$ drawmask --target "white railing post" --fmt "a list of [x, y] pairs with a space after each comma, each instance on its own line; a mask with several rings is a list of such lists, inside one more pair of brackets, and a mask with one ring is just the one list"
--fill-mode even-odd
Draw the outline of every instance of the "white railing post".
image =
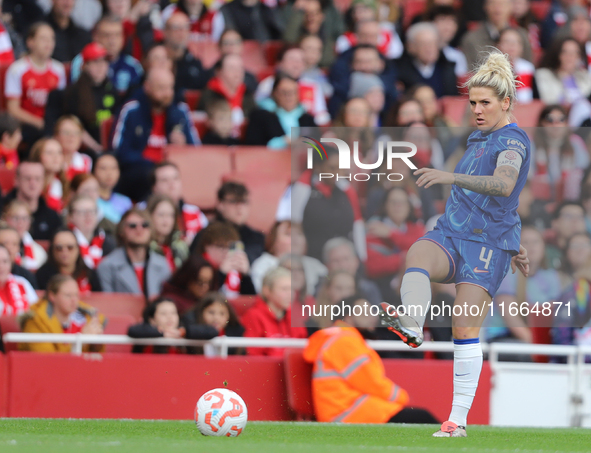
[[82, 334], [80, 333], [76, 333], [75, 343], [73, 344], [71, 349], [71, 353], [75, 355], [80, 355], [82, 354], [83, 346], [83, 341]]

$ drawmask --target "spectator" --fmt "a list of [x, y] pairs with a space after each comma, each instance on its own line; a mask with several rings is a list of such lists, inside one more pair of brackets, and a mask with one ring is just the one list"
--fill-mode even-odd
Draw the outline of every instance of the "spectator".
[[[485, 0], [484, 6], [486, 14], [486, 21], [473, 31], [466, 33], [462, 39], [460, 48], [465, 54], [469, 70], [473, 69], [480, 59], [479, 53], [487, 50], [487, 46], [494, 46], [498, 38], [501, 31], [509, 26], [512, 12], [512, 7], [511, 0]], [[526, 30], [518, 28], [519, 33], [523, 36], [524, 47], [523, 58], [532, 62], [532, 51], [527, 36]]]
[[294, 3], [287, 20], [286, 27], [283, 36], [283, 40], [290, 44], [297, 44], [305, 35], [316, 36], [320, 41], [320, 59], [322, 67], [330, 66], [334, 58], [334, 53], [335, 43], [337, 39], [342, 32], [342, 20], [331, 20], [330, 13], [326, 14], [324, 9], [329, 9], [328, 4], [319, 0], [310, 0], [312, 1], [298, 2]]
[[370, 218], [367, 222], [367, 237], [368, 247], [367, 276], [378, 281], [381, 292], [388, 301], [394, 298], [393, 288], [399, 287], [394, 282], [400, 271], [404, 270], [404, 262], [405, 254], [413, 243], [426, 233], [424, 226], [416, 221], [413, 208], [409, 196], [402, 187], [393, 187], [386, 192], [383, 201], [381, 213], [377, 216]]
[[407, 127], [414, 123], [424, 123], [426, 120], [422, 105], [417, 99], [409, 96], [405, 96], [398, 100], [389, 113], [386, 126], [391, 127]]
[[175, 68], [175, 86], [177, 90], [196, 89], [202, 89], [206, 86], [209, 76], [208, 72], [203, 67], [201, 61], [192, 54], [188, 49], [188, 45], [190, 33], [190, 21], [186, 14], [177, 11], [166, 21], [164, 29], [164, 41], [168, 54], [172, 60]]
[[104, 292], [119, 292], [137, 294], [143, 294], [149, 300], [158, 295], [164, 282], [170, 278], [170, 267], [164, 257], [149, 251], [149, 245], [151, 238], [151, 228], [149, 215], [144, 211], [132, 208], [123, 215], [117, 229], [117, 236], [119, 247], [109, 254], [100, 264], [96, 270]]
[[455, 133], [453, 129], [455, 125], [449, 118], [445, 117], [442, 113], [440, 104], [432, 87], [425, 85], [416, 85], [407, 93], [411, 98], [419, 102], [422, 111], [423, 121], [428, 127], [432, 128], [438, 141], [440, 142], [445, 158], [449, 157], [455, 144]]
[[541, 51], [540, 34], [540, 25], [538, 20], [531, 7], [531, 0], [512, 0], [513, 7], [512, 10], [512, 24], [517, 26], [527, 31], [528, 39], [534, 56]]
[[65, 165], [64, 166], [67, 180], [70, 181], [78, 174], [87, 174], [91, 173], [92, 167], [92, 159], [89, 155], [79, 152], [82, 146], [84, 133], [84, 127], [78, 118], [73, 115], [64, 115], [58, 119], [55, 125], [55, 138], [61, 144], [63, 151]]
[[174, 302], [181, 316], [196, 308], [205, 295], [216, 286], [214, 280], [214, 268], [202, 257], [192, 253], [188, 258], [176, 271], [168, 281], [164, 283], [162, 291], [162, 296]]
[[[591, 236], [591, 184], [585, 183], [584, 179], [581, 188], [581, 203], [584, 209], [585, 213], [585, 218], [586, 230]], [[586, 175], [588, 176], [589, 169], [586, 169]]]
[[[143, 68], [137, 59], [123, 52], [124, 48], [124, 27], [121, 19], [113, 16], [105, 16], [96, 23], [93, 32], [93, 42], [91, 46], [86, 46], [85, 49], [97, 49], [96, 43], [100, 46], [98, 48], [105, 51], [103, 56], [109, 64], [108, 74], [108, 78], [111, 84], [119, 95], [123, 95], [143, 74]], [[71, 82], [76, 82], [80, 76], [83, 64], [94, 59], [92, 54], [87, 50], [87, 54], [84, 56], [84, 50], [72, 60], [71, 71]]]
[[45, 172], [42, 164], [37, 162], [22, 162], [17, 168], [15, 182], [15, 188], [6, 196], [5, 204], [16, 199], [27, 205], [32, 215], [32, 221], [30, 231], [31, 235], [34, 240], [49, 240], [55, 229], [62, 225], [61, 219], [55, 211], [48, 207], [42, 195], [44, 187], [44, 176]]
[[0, 245], [0, 316], [7, 316], [20, 315], [26, 312], [30, 306], [36, 303], [38, 298], [31, 284], [25, 278], [11, 274], [12, 262], [8, 249], [4, 245]]
[[583, 175], [583, 171], [591, 162], [587, 148], [581, 137], [571, 132], [567, 124], [566, 112], [564, 108], [559, 105], [548, 105], [541, 111], [534, 138], [535, 152], [533, 161], [534, 169], [534, 176], [539, 183], [544, 183], [548, 185], [553, 200], [577, 200], [580, 195], [580, 187]]
[[428, 21], [433, 23], [438, 31], [439, 40], [439, 45], [444, 56], [450, 62], [455, 63], [454, 71], [457, 78], [463, 78], [468, 72], [468, 67], [465, 55], [461, 50], [451, 45], [457, 35], [460, 23], [457, 12], [453, 6], [445, 6], [435, 6], [427, 13]]
[[[327, 275], [328, 271], [325, 265], [319, 260], [307, 255], [307, 246], [306, 239], [300, 224], [292, 223], [291, 226], [291, 240], [292, 254], [298, 257], [301, 257], [301, 264], [304, 269], [306, 288], [306, 294], [314, 295], [321, 279]], [[281, 259], [279, 264], [286, 268]], [[298, 288], [294, 288], [296, 291]]]
[[[84, 173], [76, 175], [72, 180], [70, 186], [72, 196], [83, 196], [89, 198], [95, 202], [98, 207], [99, 191], [99, 184], [95, 177], [91, 174]], [[116, 232], [116, 224], [105, 218], [103, 212], [99, 209], [97, 210], [98, 228], [103, 230], [108, 234], [115, 236]]]
[[49, 245], [49, 254], [47, 262], [39, 268], [36, 275], [40, 287], [46, 289], [49, 281], [57, 274], [71, 277], [77, 282], [79, 291], [82, 295], [91, 292], [98, 292], [102, 291], [101, 284], [95, 271], [86, 265], [81, 252], [81, 248], [74, 233], [65, 227], [61, 227], [54, 233]]
[[183, 191], [180, 171], [176, 164], [168, 160], [156, 165], [151, 176], [151, 182], [152, 194], [166, 196], [173, 200], [178, 208], [179, 217], [178, 220], [178, 225], [186, 242], [190, 243], [199, 232], [208, 225], [208, 219], [197, 206], [186, 203], [183, 199]]
[[[45, 299], [35, 304], [21, 320], [21, 330], [25, 333], [40, 333], [69, 334], [76, 333], [96, 335], [103, 334], [106, 321], [105, 317], [92, 307], [80, 301], [80, 294], [76, 282], [72, 277], [65, 275], [55, 275], [48, 284]], [[25, 351], [42, 352], [56, 352], [67, 353], [71, 352], [72, 344], [56, 343], [21, 343], [18, 348]], [[101, 345], [83, 345], [83, 352], [101, 352], [105, 347]]]
[[[239, 235], [239, 239], [244, 245], [244, 251], [248, 258], [250, 264], [264, 252], [265, 245], [265, 239], [262, 233], [251, 228], [246, 223], [248, 219], [250, 211], [250, 203], [249, 192], [246, 186], [240, 183], [230, 181], [222, 184], [217, 193], [217, 203], [215, 220], [229, 223], [235, 228]], [[198, 235], [194, 240], [191, 246], [191, 250], [194, 250], [199, 239]]]
[[[144, 322], [129, 327], [128, 334], [131, 338], [163, 338], [178, 339], [184, 338], [191, 339], [210, 339], [217, 336], [217, 331], [214, 327], [204, 324], [195, 324], [185, 327], [181, 326], [179, 314], [173, 301], [162, 298], [158, 298], [147, 306], [143, 314]], [[137, 345], [133, 347], [132, 353], [175, 353], [184, 352], [184, 348], [180, 348], [169, 346], [161, 346], [151, 345], [145, 346]]]
[[[0, 64], [9, 65], [15, 61], [15, 53], [13, 47], [12, 36], [17, 37], [17, 45], [23, 46], [20, 36], [15, 33], [10, 22], [12, 21], [12, 17], [3, 11], [3, 17], [0, 21]], [[16, 49], [18, 51], [24, 49]], [[8, 17], [8, 20], [4, 19]]]
[[381, 116], [383, 112], [385, 104], [385, 95], [383, 83], [379, 77], [373, 74], [367, 74], [359, 72], [354, 72], [351, 76], [351, 80], [349, 92], [349, 99], [356, 98], [362, 98], [366, 100], [370, 108], [370, 113], [369, 122], [366, 127], [374, 128], [381, 126]]
[[320, 86], [325, 97], [330, 98], [333, 93], [333, 88], [328, 79], [324, 70], [320, 68], [322, 55], [323, 44], [321, 39], [315, 35], [305, 35], [299, 42], [299, 47], [303, 52], [305, 68], [301, 78], [311, 80]]
[[6, 106], [8, 113], [21, 123], [23, 139], [30, 147], [41, 136], [44, 126], [44, 115], [48, 93], [54, 89], [63, 89], [66, 85], [65, 69], [61, 63], [50, 58], [55, 45], [55, 35], [51, 27], [44, 23], [39, 22], [32, 25], [27, 32], [26, 44], [29, 51], [27, 55], [14, 62], [9, 68], [6, 74], [4, 93], [7, 99]]
[[201, 143], [189, 115], [187, 105], [173, 102], [174, 90], [173, 92], [174, 81], [172, 72], [156, 68], [149, 72], [143, 86], [143, 90], [137, 98], [124, 105], [116, 124], [113, 140], [113, 149], [116, 150], [121, 169], [121, 177], [118, 187], [118, 191], [134, 200], [144, 199], [149, 192], [149, 176], [155, 165], [162, 162], [165, 157], [164, 149], [167, 144], [184, 145], [195, 145]]
[[215, 11], [211, 11], [203, 4], [203, 0], [180, 0], [175, 4], [169, 4], [162, 12], [162, 20], [165, 24], [169, 18], [177, 12], [181, 12], [187, 15], [190, 20], [190, 41], [195, 42], [211, 41], [213, 28], [212, 24]]
[[224, 222], [212, 222], [198, 237], [198, 242], [194, 253], [204, 258], [212, 266], [216, 273], [214, 277], [215, 286], [213, 290], [220, 290], [230, 300], [240, 295], [256, 294], [250, 275], [250, 266], [247, 255], [244, 251], [244, 244], [240, 242], [238, 232], [231, 224]]
[[293, 186], [292, 193], [292, 222], [301, 223], [308, 247], [307, 255], [320, 259], [322, 255], [322, 249], [328, 240], [335, 237], [348, 237], [353, 238], [358, 256], [364, 261], [366, 257], [366, 249], [365, 232], [357, 193], [351, 184], [336, 184], [335, 178], [325, 178], [320, 180], [320, 173], [336, 174], [339, 170], [338, 165], [339, 158], [337, 150], [331, 146], [324, 145], [329, 159], [320, 159], [315, 155], [313, 168], [304, 172]]
[[[289, 338], [307, 338], [307, 333], [305, 327], [293, 327], [291, 321], [292, 314], [291, 309], [291, 275], [287, 269], [279, 267], [269, 271], [263, 279], [262, 290], [254, 305], [243, 315], [242, 322], [245, 328], [244, 337]], [[283, 357], [284, 348], [254, 348], [247, 348], [247, 355]]]
[[292, 141], [300, 135], [300, 127], [317, 127], [313, 116], [306, 112], [304, 105], [300, 103], [300, 92], [297, 80], [285, 75], [279, 74], [274, 80], [272, 96], [259, 102], [260, 108], [251, 112], [246, 133], [245, 143], [249, 145], [266, 146], [273, 149], [284, 149], [289, 147]]
[[364, 337], [367, 333], [367, 328], [376, 322], [373, 318], [365, 316], [346, 316], [344, 322], [338, 322], [330, 329], [319, 331], [312, 335], [303, 353], [306, 361], [315, 364], [312, 383], [312, 393], [316, 417], [321, 422], [366, 423], [437, 423], [436, 419], [426, 410], [415, 408], [405, 408], [409, 401], [408, 393], [386, 377], [383, 364], [378, 354], [365, 343]]
[[[166, 46], [162, 43], [157, 42], [152, 45], [146, 50], [146, 54], [142, 61], [142, 66], [144, 71], [143, 76], [138, 79], [135, 83], [131, 85], [127, 94], [123, 97], [127, 100], [131, 100], [141, 96], [147, 73], [156, 68], [174, 72], [173, 61], [167, 50]], [[174, 96], [175, 102], [180, 102], [184, 101], [184, 91], [175, 86], [174, 91]]]
[[334, 270], [329, 272], [326, 278], [318, 289], [315, 306], [318, 307], [317, 312], [311, 311], [311, 316], [306, 322], [309, 332], [313, 332], [319, 329], [330, 327], [334, 321], [332, 318], [332, 306], [339, 305], [347, 298], [356, 294], [357, 289], [354, 277], [344, 270]]
[[252, 92], [248, 91], [245, 81], [243, 61], [240, 55], [229, 54], [221, 57], [214, 67], [215, 75], [211, 78], [202, 94], [200, 104], [199, 110], [207, 110], [208, 106], [215, 100], [220, 99], [224, 99], [231, 105], [232, 131], [232, 137], [236, 138], [240, 137], [241, 130], [246, 118], [255, 106], [254, 98]]
[[[494, 299], [496, 304], [505, 302], [505, 306], [514, 301], [520, 302], [525, 301], [532, 305], [536, 302], [553, 301], [557, 300], [561, 292], [561, 284], [558, 272], [551, 268], [546, 268], [545, 249], [544, 239], [541, 232], [534, 227], [525, 225], [522, 230], [521, 243], [527, 249], [530, 262], [530, 271], [527, 280], [520, 274], [508, 273], [501, 285]], [[498, 341], [532, 343], [533, 338], [531, 328], [521, 316], [511, 316], [508, 311], [499, 310], [496, 316], [488, 316], [489, 328], [485, 330], [488, 336], [488, 341], [494, 342]]]
[[586, 232], [584, 233], [575, 233], [568, 239], [563, 253], [564, 259], [563, 265], [559, 271], [559, 275], [561, 282], [561, 290], [564, 291], [567, 287], [573, 283], [574, 276], [580, 273], [585, 267], [587, 262], [591, 257], [591, 236]]
[[[239, 33], [233, 29], [225, 29], [218, 40], [218, 48], [221, 56], [233, 54], [242, 56], [244, 51], [243, 40]], [[245, 70], [244, 73], [244, 83], [246, 84], [248, 92], [255, 92], [258, 85], [258, 81], [256, 76], [250, 72]]]
[[[371, 132], [370, 127], [371, 129], [376, 118], [369, 102], [365, 97], [351, 97], [341, 109], [333, 124], [334, 128], [350, 128], [351, 133], [354, 131], [358, 131], [359, 138], [363, 145], [360, 145], [360, 150], [367, 150], [373, 147], [373, 134], [367, 139], [361, 135], [365, 135]], [[367, 74], [359, 73], [354, 73], [364, 77]], [[370, 79], [369, 86], [375, 79]], [[375, 85], [384, 86], [378, 84]]]
[[591, 94], [591, 76], [587, 71], [586, 55], [583, 47], [573, 38], [568, 37], [557, 42], [548, 50], [535, 74], [535, 78], [541, 100], [546, 104], [560, 104], [567, 107], [579, 100], [586, 98]]
[[217, 145], [234, 146], [240, 144], [239, 139], [234, 137], [233, 134], [232, 108], [227, 100], [222, 98], [218, 98], [211, 101], [206, 109], [208, 117], [207, 125], [209, 129], [202, 139], [203, 145]]
[[[212, 327], [217, 331], [217, 336], [242, 337], [245, 330], [238, 318], [232, 306], [228, 302], [222, 293], [210, 292], [204, 296], [202, 301], [192, 310], [186, 313], [182, 319], [184, 324], [188, 326], [203, 325]], [[215, 356], [215, 351], [211, 345], [205, 345], [203, 349], [204, 355], [209, 356]], [[241, 353], [242, 348], [230, 348], [228, 352], [231, 355]]]
[[278, 265], [290, 271], [292, 280], [292, 303], [294, 318], [293, 324], [296, 324], [301, 321], [302, 326], [309, 320], [309, 314], [303, 312], [303, 307], [308, 306], [313, 307], [316, 303], [312, 293], [308, 293], [308, 286], [305, 273], [304, 260], [304, 256], [289, 253], [282, 256], [279, 261]]
[[65, 201], [68, 199], [69, 184], [64, 171], [64, 158], [62, 146], [57, 140], [50, 138], [44, 138], [37, 141], [31, 149], [29, 160], [33, 162], [38, 162], [43, 165], [45, 172], [44, 190], [43, 195], [47, 206], [59, 213], [63, 210]]
[[[277, 60], [278, 62], [276, 66], [277, 74], [286, 75], [294, 79], [298, 82], [300, 100], [307, 113], [314, 116], [315, 122], [319, 125], [325, 125], [330, 121], [330, 117], [327, 112], [325, 96], [320, 85], [313, 81], [302, 76], [306, 68], [304, 60], [304, 53], [302, 49], [295, 47], [286, 47], [280, 51]], [[258, 104], [271, 97], [276, 81], [276, 76], [272, 75], [261, 81], [255, 94], [255, 99]]]
[[270, 269], [277, 267], [281, 258], [285, 255], [291, 253], [291, 221], [284, 221], [280, 222], [276, 221], [272, 226], [265, 240], [265, 252], [252, 263], [251, 270], [251, 277], [257, 293], [261, 293], [263, 277]]
[[158, 10], [159, 6], [153, 2], [147, 1], [137, 1], [133, 6], [131, 0], [106, 0], [104, 16], [112, 16], [121, 19], [123, 23], [124, 37], [125, 43], [124, 52], [141, 61], [147, 52], [149, 48], [162, 39], [162, 33], [160, 29], [161, 16]]
[[399, 37], [393, 24], [381, 25], [376, 18], [376, 14], [375, 3], [364, 0], [360, 0], [353, 3], [346, 15], [350, 15], [350, 21], [349, 30], [339, 37], [336, 41], [335, 50], [338, 55], [354, 47], [359, 44], [368, 44], [376, 47], [380, 53], [387, 59], [395, 59], [400, 57], [403, 53], [404, 47]]
[[323, 262], [326, 266], [329, 272], [344, 271], [353, 277], [358, 291], [368, 299], [372, 305], [378, 305], [383, 299], [378, 286], [372, 281], [366, 278], [360, 269], [360, 261], [355, 251], [353, 243], [345, 238], [337, 237], [326, 242], [322, 250], [323, 258]]
[[104, 153], [96, 157], [93, 173], [99, 185], [99, 197], [97, 200], [99, 211], [103, 213], [104, 217], [115, 224], [119, 223], [122, 215], [133, 206], [131, 200], [127, 197], [114, 191], [120, 176], [119, 166], [116, 157], [112, 154], [108, 153]]
[[218, 40], [224, 29], [235, 29], [241, 36], [245, 40], [255, 40], [262, 42], [281, 39], [284, 29], [284, 25], [277, 7], [271, 7], [259, 0], [237, 0], [223, 5], [214, 17], [212, 34], [214, 40]]
[[541, 25], [541, 34], [540, 38], [541, 46], [545, 49], [549, 48], [553, 43], [556, 32], [565, 25], [568, 19], [568, 8], [578, 2], [571, 0], [558, 0], [552, 2], [547, 14]]
[[38, 289], [38, 284], [34, 274], [29, 270], [23, 267], [18, 261], [22, 262], [21, 254], [19, 251], [21, 242], [17, 230], [7, 224], [6, 226], [0, 223], [0, 245], [4, 246], [8, 250], [12, 263], [11, 274], [22, 277], [29, 282], [34, 289]]
[[82, 257], [86, 265], [91, 269], [95, 269], [104, 258], [116, 248], [116, 243], [114, 238], [103, 230], [99, 225], [98, 210], [96, 200], [86, 195], [79, 194], [73, 197], [68, 206], [68, 222], [71, 227], [79, 245]]
[[535, 66], [530, 62], [522, 58], [524, 45], [523, 38], [518, 29], [514, 28], [506, 28], [500, 32], [497, 46], [500, 51], [508, 55], [512, 64], [518, 81], [522, 83], [517, 86], [517, 101], [523, 104], [531, 102], [534, 97], [534, 84]]
[[334, 93], [332, 97], [329, 101], [329, 110], [332, 116], [336, 115], [342, 105], [348, 97], [350, 82], [350, 77], [353, 72], [360, 72], [377, 75], [382, 79], [386, 92], [386, 109], [390, 106], [398, 96], [396, 89], [397, 74], [393, 63], [383, 57], [374, 46], [367, 44], [359, 44], [355, 47], [350, 49], [339, 56], [331, 68], [329, 74], [329, 80], [334, 89]]
[[52, 57], [61, 62], [69, 62], [81, 51], [83, 47], [91, 41], [91, 37], [89, 32], [77, 26], [71, 18], [72, 13], [75, 5], [75, 1], [69, 0], [52, 0], [52, 9], [45, 17], [44, 21], [50, 25], [55, 34], [55, 47]]
[[418, 83], [431, 86], [438, 97], [454, 95], [458, 94], [455, 70], [455, 64], [446, 58], [444, 52], [440, 50], [440, 39], [437, 27], [433, 23], [423, 22], [411, 26], [406, 33], [407, 51], [397, 62], [398, 73], [400, 82], [408, 89]]
[[36, 22], [43, 20], [44, 13], [42, 8], [38, 5], [36, 0], [2, 0], [2, 13], [4, 14], [5, 20], [10, 16], [10, 23], [16, 35], [24, 35], [31, 25]]
[[49, 94], [48, 103], [45, 113], [45, 131], [49, 134], [54, 131], [56, 122], [62, 115], [74, 117], [82, 123], [83, 129], [81, 140], [86, 147], [96, 153], [101, 153], [103, 149], [101, 133], [101, 124], [105, 121], [111, 119], [120, 107], [120, 98], [108, 76], [109, 67], [106, 57], [106, 51], [99, 43], [91, 43], [84, 48], [81, 54], [81, 73], [75, 82], [63, 90], [54, 90]]
[[28, 270], [35, 271], [47, 260], [47, 254], [45, 250], [40, 244], [33, 240], [29, 231], [31, 224], [31, 213], [28, 205], [21, 201], [14, 199], [4, 208], [4, 214], [2, 218], [10, 228], [14, 229], [18, 235], [18, 239], [14, 259], [15, 263]]
[[189, 251], [187, 243], [183, 240], [182, 235], [176, 224], [179, 217], [178, 212], [178, 205], [171, 199], [165, 195], [154, 195], [148, 201], [146, 210], [150, 213], [153, 227], [153, 236], [150, 246], [152, 252], [159, 254], [165, 257], [170, 266], [171, 272], [175, 272], [188, 257]]
[[562, 252], [565, 248], [568, 240], [575, 234], [585, 232], [584, 209], [580, 203], [572, 201], [565, 201], [558, 205], [553, 214], [551, 226], [554, 237], [550, 238], [549, 242], [546, 246], [546, 262], [549, 268], [558, 269], [562, 266], [563, 256]]
[[7, 169], [15, 169], [19, 163], [19, 158], [17, 150], [22, 139], [22, 135], [20, 125], [16, 119], [6, 112], [0, 114], [0, 165]]

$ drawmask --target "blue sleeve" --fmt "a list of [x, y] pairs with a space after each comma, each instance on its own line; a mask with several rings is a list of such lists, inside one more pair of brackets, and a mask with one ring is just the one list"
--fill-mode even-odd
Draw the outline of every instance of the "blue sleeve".
[[137, 101], [129, 101], [123, 108], [117, 120], [113, 137], [113, 147], [121, 164], [127, 164], [145, 162], [149, 161], [142, 156], [143, 150], [143, 145], [141, 149], [137, 147], [141, 140], [136, 139], [137, 128], [142, 126], [135, 121], [133, 113], [139, 104]]
[[194, 145], [201, 145], [201, 141], [198, 133], [190, 116], [190, 111], [186, 103], [182, 102], [178, 104], [178, 107], [184, 120], [183, 123], [183, 131], [185, 135], [187, 144]]
[[495, 160], [502, 151], [509, 150], [517, 152], [522, 158], [522, 162], [525, 163], [528, 159], [530, 152], [530, 143], [529, 138], [523, 130], [517, 127], [507, 127], [499, 137], [499, 147], [498, 152], [494, 153]]
[[83, 60], [81, 54], [77, 54], [74, 58], [71, 63], [70, 71], [70, 75], [71, 83], [75, 83], [79, 78], [80, 77]]

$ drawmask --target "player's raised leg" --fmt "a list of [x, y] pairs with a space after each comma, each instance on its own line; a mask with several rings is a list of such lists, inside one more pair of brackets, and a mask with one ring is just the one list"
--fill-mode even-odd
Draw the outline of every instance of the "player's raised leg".
[[396, 310], [384, 301], [381, 305], [382, 309], [382, 324], [386, 326], [410, 346], [415, 348], [421, 345], [423, 341], [423, 329], [427, 312], [431, 299], [430, 281], [442, 281], [448, 277], [450, 270], [450, 264], [448, 256], [438, 244], [429, 240], [419, 240], [412, 245], [407, 254], [406, 261], [406, 270], [402, 280], [401, 291], [401, 299], [406, 315], [398, 313], [403, 310]]
[[[448, 421], [443, 423], [440, 430], [433, 434], [434, 437], [466, 437], [467, 416], [472, 404], [477, 388], [483, 362], [483, 356], [479, 338], [480, 328], [487, 314], [491, 298], [487, 291], [478, 286], [470, 284], [458, 284], [455, 304], [464, 307], [464, 303], [467, 303], [466, 308], [462, 310], [462, 315], [452, 317], [452, 330], [454, 346], [453, 393], [452, 409]], [[479, 312], [476, 317], [469, 314]], [[479, 310], [469, 308], [475, 305]]]

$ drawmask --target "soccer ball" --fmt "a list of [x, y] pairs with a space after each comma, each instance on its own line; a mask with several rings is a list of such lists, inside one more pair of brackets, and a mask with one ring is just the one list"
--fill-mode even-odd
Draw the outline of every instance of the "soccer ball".
[[236, 437], [243, 431], [246, 425], [248, 416], [247, 407], [242, 398], [236, 392], [223, 388], [217, 388], [207, 392], [201, 396], [197, 403], [194, 416], [197, 427], [202, 434], [208, 436], [219, 436]]

